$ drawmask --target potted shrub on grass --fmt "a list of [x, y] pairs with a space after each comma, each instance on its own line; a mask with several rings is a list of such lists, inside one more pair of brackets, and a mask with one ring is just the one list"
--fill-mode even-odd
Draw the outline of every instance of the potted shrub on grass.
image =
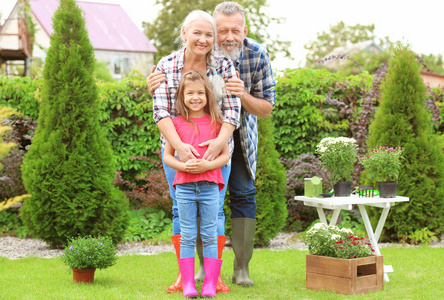
[[311, 229], [307, 231], [304, 239], [309, 248], [309, 253], [306, 257], [306, 288], [316, 290], [329, 290], [348, 294], [365, 292], [383, 289], [383, 257], [379, 255], [375, 255], [370, 243], [365, 241], [364, 238], [355, 236], [351, 230], [345, 228], [339, 229], [337, 226], [327, 225], [323, 223], [317, 223]]
[[103, 269], [114, 265], [117, 260], [116, 253], [117, 255], [116, 247], [114, 246], [110, 237], [104, 237], [98, 236], [97, 238], [90, 236], [85, 236], [83, 237], [79, 236], [79, 237], [71, 239], [65, 249], [60, 259], [73, 270], [73, 280], [77, 282], [94, 282], [94, 274], [96, 269]]
[[351, 188], [351, 175], [354, 169], [354, 165], [355, 161], [358, 156], [357, 151], [357, 145], [355, 139], [351, 138], [341, 137], [336, 138], [328, 137], [321, 140], [321, 141], [317, 146], [316, 151], [319, 155], [321, 164], [329, 170], [331, 179], [334, 185], [334, 196], [350, 196]]
[[378, 148], [370, 150], [367, 154], [360, 157], [359, 162], [365, 169], [368, 177], [373, 183], [377, 182], [380, 198], [391, 198], [396, 197], [397, 183], [401, 166], [402, 152], [403, 151], [401, 147], [392, 148], [394, 147], [381, 146]]

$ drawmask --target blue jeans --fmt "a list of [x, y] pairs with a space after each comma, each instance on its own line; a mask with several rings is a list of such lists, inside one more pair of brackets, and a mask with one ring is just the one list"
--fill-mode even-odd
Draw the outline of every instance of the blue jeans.
[[[170, 195], [173, 201], [172, 210], [173, 217], [172, 218], [173, 235], [181, 234], [180, 228], [179, 217], [175, 193], [176, 193], [175, 189], [173, 188], [173, 184], [176, 173], [176, 171], [163, 163], [164, 170], [169, 186]], [[218, 218], [217, 229], [218, 235], [225, 235], [224, 231], [225, 227], [225, 215], [223, 209], [224, 201], [230, 175], [231, 168], [231, 164], [228, 166], [224, 166], [221, 168], [222, 174], [223, 179], [225, 183], [224, 189], [220, 191], [219, 196], [219, 205]], [[164, 150], [162, 147], [162, 162], [163, 160]]]
[[230, 205], [231, 215], [231, 219], [240, 218], [248, 218], [255, 219], [256, 215], [256, 199], [255, 201], [256, 190], [253, 179], [250, 177], [246, 162], [245, 161], [240, 143], [240, 139], [238, 130], [236, 130], [233, 135], [235, 143], [234, 152], [232, 157], [231, 172], [229, 179]]
[[180, 258], [186, 258], [195, 257], [194, 250], [196, 241], [197, 231], [196, 221], [198, 214], [198, 208], [200, 213], [200, 233], [203, 245], [203, 256], [207, 258], [218, 258], [217, 240], [217, 224], [219, 204], [219, 187], [216, 183], [204, 181], [181, 184], [176, 186], [176, 197], [179, 215], [181, 235]]

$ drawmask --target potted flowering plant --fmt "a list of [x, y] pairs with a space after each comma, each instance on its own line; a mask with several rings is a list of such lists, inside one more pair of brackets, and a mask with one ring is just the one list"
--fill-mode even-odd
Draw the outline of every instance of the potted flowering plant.
[[374, 251], [372, 248], [370, 243], [364, 241], [363, 237], [354, 236], [352, 230], [345, 228], [339, 229], [337, 226], [329, 225], [322, 223], [316, 223], [311, 229], [307, 231], [305, 238], [305, 242], [309, 248], [309, 253], [315, 255], [339, 258], [348, 259], [371, 256]]
[[306, 257], [306, 286], [308, 289], [321, 290], [331, 290], [346, 293], [360, 293], [382, 289], [383, 287], [383, 258], [379, 255], [375, 255], [370, 243], [365, 241], [364, 238], [355, 236], [351, 230], [345, 228], [339, 229], [337, 226], [327, 225], [323, 223], [317, 223], [311, 229], [307, 231], [304, 240], [309, 249], [309, 253]]
[[379, 148], [373, 149], [359, 158], [359, 162], [366, 170], [368, 178], [373, 182], [378, 182], [380, 197], [395, 197], [398, 177], [401, 166], [401, 162], [403, 149], [400, 147], [393, 148], [393, 147], [380, 146]]
[[117, 255], [116, 247], [114, 246], [110, 237], [104, 237], [98, 236], [97, 238], [89, 236], [80, 237], [70, 239], [61, 257], [62, 261], [73, 270], [73, 280], [79, 282], [93, 282], [95, 270], [107, 268], [114, 265], [117, 260], [116, 253]]
[[[328, 137], [321, 140], [317, 146], [316, 151], [319, 155], [321, 163], [324, 166], [329, 170], [331, 179], [334, 184], [335, 196], [349, 196], [351, 187], [351, 175], [354, 169], [354, 164], [358, 154], [356, 141], [352, 138], [340, 137], [336, 138]], [[338, 184], [338, 183], [346, 182], [344, 191], [339, 190], [343, 184]]]

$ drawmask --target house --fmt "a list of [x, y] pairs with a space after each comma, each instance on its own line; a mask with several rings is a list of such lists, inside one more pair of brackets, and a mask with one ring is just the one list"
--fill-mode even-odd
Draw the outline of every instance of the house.
[[422, 79], [423, 79], [424, 84], [425, 84], [432, 88], [439, 88], [443, 90], [444, 90], [444, 75], [440, 75], [432, 73], [422, 72], [420, 74]]
[[[377, 54], [385, 51], [384, 49], [377, 44], [372, 40], [368, 40], [344, 47], [338, 47], [325, 56], [327, 58], [331, 56], [340, 55], [351, 56], [360, 52], [365, 51], [373, 54]], [[328, 60], [324, 63], [327, 67], [335, 70], [339, 69], [342, 64], [346, 63], [348, 62], [343, 60], [339, 59]]]
[[[96, 60], [106, 62], [113, 77], [118, 80], [126, 76], [131, 70], [136, 69], [144, 75], [148, 74], [154, 62], [154, 53], [158, 51], [151, 43], [145, 34], [139, 29], [125, 12], [120, 5], [77, 1], [78, 6], [83, 10], [89, 37], [95, 52]], [[35, 40], [32, 52], [32, 58], [39, 58], [45, 60], [46, 52], [50, 45], [50, 36], [53, 32], [52, 25], [52, 18], [59, 5], [59, 0], [29, 0], [30, 8], [35, 26]], [[11, 35], [4, 35], [10, 33], [18, 33], [17, 19], [23, 18], [20, 8], [22, 1], [18, 1], [4, 25], [0, 30], [0, 60], [8, 50], [22, 51], [22, 58], [28, 55], [18, 45], [17, 38], [13, 39]]]

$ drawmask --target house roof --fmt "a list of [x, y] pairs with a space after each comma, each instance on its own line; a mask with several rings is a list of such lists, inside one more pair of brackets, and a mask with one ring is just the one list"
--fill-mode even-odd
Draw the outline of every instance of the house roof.
[[327, 56], [332, 55], [340, 54], [344, 54], [346, 55], [351, 53], [355, 51], [368, 50], [373, 47], [379, 51], [384, 53], [384, 49], [382, 48], [376, 43], [372, 40], [368, 40], [366, 41], [360, 42], [358, 43], [343, 47], [338, 47], [332, 50]]
[[[78, 6], [84, 11], [89, 38], [95, 50], [108, 50], [119, 51], [142, 52], [157, 52], [156, 47], [152, 45], [147, 37], [134, 23], [131, 19], [121, 7], [120, 5], [112, 4], [88, 2], [77, 1]], [[59, 0], [29, 0], [31, 10], [36, 18], [48, 35], [53, 34], [52, 21], [53, 13], [57, 10], [59, 4]]]

